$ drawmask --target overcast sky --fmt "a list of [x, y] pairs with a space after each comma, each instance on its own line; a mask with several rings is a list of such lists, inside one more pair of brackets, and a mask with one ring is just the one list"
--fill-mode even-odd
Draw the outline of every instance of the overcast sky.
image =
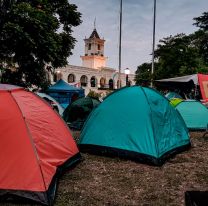
[[[80, 66], [82, 64], [80, 56], [84, 54], [84, 42], [83, 40], [86, 36], [88, 38], [92, 32], [94, 27], [94, 20], [96, 17], [96, 28], [99, 35], [106, 40], [105, 45], [105, 56], [108, 56], [107, 66], [113, 68], [118, 69], [119, 29], [119, 6], [120, 0], [72, 0], [69, 2], [78, 5], [78, 11], [82, 13], [82, 24], [76, 28], [74, 28], [73, 36], [78, 40], [73, 51], [73, 55], [68, 59], [70, 64]], [[123, 0], [123, 13], [122, 36], [122, 71], [127, 67], [134, 73], [137, 67], [137, 66], [145, 62], [151, 62], [152, 41], [153, 21], [153, 0]], [[178, 33], [182, 33], [189, 34], [198, 29], [193, 25], [193, 18], [200, 16], [203, 12], [208, 11], [208, 0], [157, 0], [156, 34], [156, 45], [159, 40], [170, 35], [175, 35]]]

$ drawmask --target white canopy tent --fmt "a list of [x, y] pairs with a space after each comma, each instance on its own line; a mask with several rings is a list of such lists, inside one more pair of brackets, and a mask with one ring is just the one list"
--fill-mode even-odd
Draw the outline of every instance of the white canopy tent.
[[157, 80], [155, 81], [155, 85], [159, 88], [167, 89], [171, 91], [173, 91], [177, 90], [185, 94], [188, 94], [189, 98], [193, 98], [199, 100], [199, 99], [203, 102], [208, 102], [208, 75], [204, 74], [191, 74], [193, 75], [189, 75], [178, 77], [165, 79]]
[[179, 77], [171, 78], [166, 79], [156, 80], [156, 82], [173, 82], [184, 83], [188, 82], [193, 81], [193, 82], [195, 85], [199, 85], [198, 76], [198, 74], [194, 74], [192, 75], [188, 75]]

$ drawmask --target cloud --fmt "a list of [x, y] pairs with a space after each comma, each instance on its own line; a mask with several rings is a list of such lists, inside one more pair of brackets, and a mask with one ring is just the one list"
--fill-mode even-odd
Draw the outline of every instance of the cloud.
[[[84, 38], [89, 37], [93, 29], [93, 23], [96, 16], [96, 27], [100, 36], [105, 38], [106, 41], [105, 46], [105, 55], [109, 57], [107, 64], [108, 67], [118, 68], [118, 55], [119, 33], [119, 6], [120, 0], [72, 0], [69, 2], [78, 5], [78, 9], [82, 14], [83, 23], [79, 27], [74, 28], [73, 36], [77, 39], [77, 42], [73, 54], [69, 59], [69, 64], [81, 65], [80, 55], [83, 55], [84, 51]], [[137, 66], [145, 62], [151, 62], [152, 39], [153, 9], [153, 0], [123, 0], [123, 13], [122, 36], [122, 68], [124, 69], [127, 67], [134, 71], [136, 70]], [[156, 45], [159, 40], [170, 35], [174, 35], [178, 33], [184, 33], [188, 34], [193, 32], [198, 29], [193, 24], [193, 18], [201, 15], [207, 7], [207, 0], [157, 0], [156, 38]]]

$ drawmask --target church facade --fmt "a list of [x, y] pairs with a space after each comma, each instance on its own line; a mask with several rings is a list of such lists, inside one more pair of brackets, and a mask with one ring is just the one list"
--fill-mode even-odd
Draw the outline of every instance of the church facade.
[[[104, 54], [104, 48], [105, 40], [100, 38], [95, 28], [89, 38], [84, 39], [85, 45], [85, 52], [83, 56], [81, 56], [82, 62], [82, 66], [68, 65], [65, 67], [58, 69], [56, 69], [54, 77], [52, 81], [54, 83], [61, 78], [70, 84], [85, 89], [85, 94], [88, 94], [89, 90], [95, 91], [101, 93], [106, 90], [111, 90], [119, 88], [119, 82], [118, 71], [115, 69], [107, 67], [106, 66], [107, 57]], [[135, 85], [134, 76], [136, 75], [132, 74], [128, 74], [128, 76], [122, 72], [120, 76], [121, 82], [121, 87], [127, 84]]]

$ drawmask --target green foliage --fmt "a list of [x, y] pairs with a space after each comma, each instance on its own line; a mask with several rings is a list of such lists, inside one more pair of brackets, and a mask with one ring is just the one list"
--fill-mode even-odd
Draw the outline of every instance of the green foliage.
[[201, 34], [199, 49], [200, 47], [200, 53], [202, 56], [207, 65], [208, 65], [208, 12], [204, 12], [202, 16], [194, 18], [195, 21], [194, 25], [195, 25], [200, 28], [201, 32], [202, 36]]
[[[203, 16], [193, 19], [196, 21], [195, 25], [199, 26], [201, 29], [194, 33], [189, 35], [182, 34], [178, 34], [174, 36], [167, 37], [160, 40], [155, 51], [155, 67], [153, 79], [157, 79], [168, 78], [179, 76], [192, 74], [197, 73], [208, 73], [208, 35], [207, 31], [208, 23], [208, 12], [204, 12]], [[136, 76], [136, 80], [137, 84], [149, 84], [151, 79], [151, 63], [145, 63], [137, 67]]]
[[200, 57], [199, 53], [199, 49], [195, 43], [197, 39], [195, 35], [191, 35], [187, 36], [183, 34], [179, 34], [177, 35], [172, 37], [172, 36], [165, 38], [162, 40], [160, 40], [160, 45], [159, 43], [158, 48], [155, 53], [156, 54], [156, 58], [158, 58], [160, 65], [159, 69], [156, 72], [156, 76], [162, 78], [180, 76], [188, 74], [192, 74], [198, 72], [197, 68], [203, 64], [202, 58]]
[[204, 30], [204, 31], [208, 31], [208, 12], [205, 12], [201, 15], [203, 16], [197, 17], [194, 18], [195, 22], [194, 25], [195, 25], [200, 28]]
[[92, 90], [91, 89], [87, 96], [100, 100], [98, 99], [101, 98], [101, 94], [96, 92]]
[[151, 80], [151, 63], [145, 63], [139, 66], [138, 67], [136, 73], [136, 83], [137, 85], [148, 86]]
[[[80, 18], [81, 14], [77, 12], [77, 8], [74, 4], [69, 4], [67, 0], [59, 1], [55, 0], [15, 0], [13, 1], [1, 1], [0, 8], [0, 57], [0, 68], [4, 71], [2, 81], [8, 83], [29, 86], [34, 85], [40, 87], [46, 87], [49, 83], [47, 73], [49, 69], [65, 66], [67, 63], [67, 57], [72, 54], [71, 50], [74, 48], [75, 40], [71, 35], [73, 26], [78, 26], [81, 22]], [[51, 67], [47, 67], [47, 65], [51, 65]]]

